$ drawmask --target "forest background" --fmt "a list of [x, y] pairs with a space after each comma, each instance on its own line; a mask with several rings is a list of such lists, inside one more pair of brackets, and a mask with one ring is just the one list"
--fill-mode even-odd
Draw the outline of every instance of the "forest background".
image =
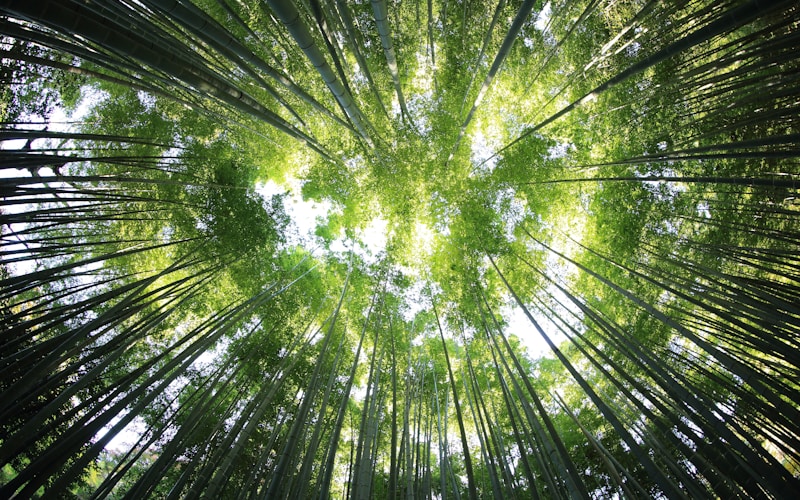
[[0, 277], [0, 497], [99, 498], [792, 498], [800, 492], [800, 263], [797, 188], [800, 11], [792, 1], [616, 0], [507, 1], [179, 0], [1, 0], [0, 5], [0, 174], [2, 238]]

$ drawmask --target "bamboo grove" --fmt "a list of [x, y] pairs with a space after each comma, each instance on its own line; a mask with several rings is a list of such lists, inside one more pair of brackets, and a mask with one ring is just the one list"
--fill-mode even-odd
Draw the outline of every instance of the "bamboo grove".
[[[800, 124], [800, 11], [795, 1], [712, 0], [403, 0], [0, 0], [2, 246], [0, 250], [0, 498], [794, 498], [800, 495]], [[304, 233], [293, 205], [312, 203], [327, 207]], [[372, 248], [367, 236], [379, 220], [386, 243]]]

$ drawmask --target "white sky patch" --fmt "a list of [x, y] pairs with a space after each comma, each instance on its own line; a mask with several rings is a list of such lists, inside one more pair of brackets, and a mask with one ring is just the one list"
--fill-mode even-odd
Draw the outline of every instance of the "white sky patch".
[[[9, 258], [23, 258], [28, 259], [15, 262], [5, 262], [2, 257], [0, 260], [13, 276], [22, 276], [34, 272], [41, 261], [41, 256], [37, 256], [34, 251], [42, 247], [41, 243], [28, 241], [28, 237], [20, 236], [19, 233], [30, 227], [27, 223], [4, 223], [1, 232], [0, 244], [5, 252], [28, 250], [23, 254], [13, 255]], [[35, 205], [30, 203], [6, 205], [4, 209], [6, 215], [14, 215], [54, 206], [55, 202], [51, 199], [46, 199], [44, 204]], [[60, 182], [53, 182], [48, 179], [55, 179], [54, 172], [45, 166], [37, 171], [44, 182], [36, 184], [26, 184], [26, 188], [39, 188], [45, 186], [68, 189], [70, 185]], [[19, 177], [32, 177], [28, 170], [4, 169], [0, 171], [0, 178]], [[90, 272], [101, 268], [103, 266], [98, 262], [76, 268], [74, 274], [78, 275], [82, 272]], [[79, 208], [89, 206], [91, 202], [71, 201], [60, 202], [63, 207]], [[92, 279], [82, 276], [78, 278], [81, 283], [89, 283]]]
[[318, 224], [328, 216], [332, 209], [331, 203], [327, 200], [321, 201], [302, 200], [300, 181], [292, 178], [287, 181], [289, 188], [270, 180], [265, 183], [258, 183], [255, 188], [256, 192], [266, 198], [289, 192], [289, 196], [284, 199], [284, 208], [291, 221], [287, 233], [286, 231], [287, 241], [290, 245], [299, 245], [311, 243], [314, 239], [314, 232]]
[[[512, 334], [518, 337], [521, 343], [527, 350], [529, 356], [533, 359], [550, 356], [553, 354], [549, 345], [522, 310], [511, 298], [508, 303], [500, 308], [500, 313], [507, 323], [505, 334]], [[568, 339], [551, 320], [549, 311], [542, 311], [534, 304], [529, 303], [525, 306], [545, 333], [556, 346], [559, 346]], [[567, 311], [559, 311], [560, 316], [565, 319], [569, 318]], [[560, 293], [551, 287], [550, 293]], [[562, 296], [561, 301], [566, 303], [566, 298]], [[571, 321], [574, 327], [581, 328], [575, 325], [575, 321]]]
[[[70, 188], [67, 184], [57, 181], [54, 170], [47, 166], [32, 168], [0, 168], [0, 178], [32, 178], [34, 173], [41, 178], [42, 183], [32, 184], [26, 184], [26, 188], [40, 188], [46, 185], [53, 188]], [[5, 224], [0, 232], [2, 236], [0, 243], [5, 251], [15, 251], [33, 247], [37, 247], [41, 245], [28, 243], [25, 238], [15, 234], [26, 228], [27, 224], [17, 223]], [[36, 265], [36, 261], [32, 259], [16, 262], [5, 262], [6, 267], [12, 275], [19, 276], [34, 272]], [[3, 209], [7, 215], [29, 212], [42, 207], [31, 203], [23, 203], [11, 204], [12, 199], [8, 198]], [[56, 108], [53, 114], [58, 123], [48, 125], [50, 131], [68, 131], [68, 127], [63, 123], [68, 119], [61, 108]], [[14, 139], [16, 140], [0, 141], [0, 149], [13, 151], [22, 149], [27, 143], [28, 139]], [[53, 147], [48, 145], [49, 139], [40, 138], [31, 140], [30, 148], [34, 151], [40, 148]], [[38, 124], [18, 127], [22, 130], [34, 130], [39, 131], [44, 128], [44, 124]], [[71, 206], [79, 206], [84, 203], [76, 202], [63, 202], [63, 204]], [[44, 197], [43, 201], [47, 203], [54, 203], [50, 195]], [[30, 195], [24, 197], [30, 200]]]
[[534, 40], [528, 37], [524, 37], [523, 40], [523, 42], [526, 48], [531, 49], [533, 49], [534, 45]]
[[[127, 425], [109, 440], [104, 449], [119, 452], [127, 451], [137, 444], [146, 430], [146, 426], [138, 415]], [[120, 421], [120, 417], [114, 417], [111, 422], [100, 431], [94, 438], [99, 439], [104, 436]]]
[[[423, 136], [432, 132], [426, 111], [433, 108], [433, 76], [435, 71], [431, 66], [427, 52], [423, 52], [417, 51], [416, 55], [417, 61], [416, 70], [410, 85], [406, 86], [406, 105], [417, 129]], [[393, 103], [393, 108], [396, 103], [396, 97]]]
[[705, 218], [711, 218], [711, 215], [709, 203], [704, 200], [697, 204], [697, 208], [696, 208], [698, 215], [699, 215]]
[[[223, 339], [212, 347], [200, 353], [192, 363], [192, 368], [207, 375], [214, 369], [216, 365], [222, 358], [229, 348], [231, 343], [231, 339]], [[186, 333], [180, 333], [182, 324], [177, 327], [178, 332], [178, 336], [183, 337]], [[249, 327], [255, 329], [257, 325]]]
[[420, 94], [412, 94], [407, 97], [407, 106], [409, 113], [413, 118], [414, 124], [421, 135], [425, 136], [429, 134], [432, 129], [426, 111], [432, 107], [432, 89]]
[[[644, 181], [641, 183], [658, 199], [662, 201], [670, 201], [676, 198], [681, 194], [687, 192], [689, 187], [686, 183], [680, 182]], [[636, 177], [657, 177], [661, 176], [668, 177], [675, 177], [679, 176], [677, 172], [670, 167], [661, 171], [651, 170], [642, 170], [638, 167], [634, 173]]]
[[491, 172], [497, 164], [497, 158], [492, 158], [493, 151], [488, 142], [487, 139], [481, 130], [478, 130], [471, 135], [471, 158], [472, 162], [476, 167], [486, 161], [486, 163], [481, 166], [481, 170], [483, 170]]
[[579, 102], [580, 105], [585, 104], [593, 102], [597, 100], [597, 96], [598, 94], [594, 92], [591, 92], [582, 98]]
[[376, 256], [385, 249], [387, 241], [387, 235], [388, 221], [380, 217], [375, 217], [368, 223], [366, 227], [358, 231], [357, 235], [361, 244], [370, 256]]
[[430, 256], [433, 250], [433, 246], [435, 233], [427, 224], [417, 221], [414, 227], [414, 235], [413, 240], [415, 245], [415, 249], [419, 252], [420, 255], [426, 256]]
[[470, 137], [471, 143], [471, 161], [473, 165], [473, 170], [479, 170], [483, 172], [490, 172], [496, 167], [499, 157], [493, 154], [502, 146], [501, 139], [502, 135], [499, 129], [495, 124], [491, 123], [486, 126], [479, 122]]
[[549, 148], [547, 155], [549, 159], [564, 158], [570, 149], [574, 149], [574, 145], [568, 142], [562, 143], [560, 142], [555, 145]]
[[347, 242], [344, 238], [336, 238], [330, 245], [330, 251], [340, 254], [346, 254], [349, 250], [350, 247]]
[[[418, 279], [413, 281], [412, 286], [403, 291], [403, 302], [407, 307], [403, 309], [403, 318], [407, 321], [412, 321], [419, 312], [430, 307], [430, 301], [428, 300], [426, 295], [423, 295], [423, 289], [426, 284], [424, 279]], [[413, 334], [417, 335], [421, 332], [417, 331]], [[420, 334], [419, 336], [420, 340], [422, 337]]]
[[352, 250], [357, 255], [366, 263], [371, 265], [377, 263], [379, 254], [385, 249], [388, 238], [388, 221], [380, 217], [375, 217], [363, 228], [356, 231], [356, 239], [355, 244], [351, 243], [344, 235], [332, 241], [329, 247], [329, 251], [343, 255]]
[[506, 305], [500, 309], [500, 313], [506, 320], [508, 325], [505, 330], [506, 335], [512, 334], [517, 336], [522, 344], [527, 350], [529, 355], [532, 359], [536, 359], [545, 356], [550, 352], [550, 348], [542, 337], [538, 333], [520, 308], [517, 305], [511, 306]]
[[551, 15], [552, 11], [552, 7], [551, 2], [547, 2], [542, 9], [538, 14], [537, 18], [534, 24], [535, 28], [540, 31], [544, 31], [550, 20]]
[[[55, 107], [46, 125], [49, 132], [71, 132], [71, 122], [79, 122], [87, 116], [92, 106], [106, 98], [106, 94], [84, 86], [81, 100], [73, 112], [67, 113], [59, 106]], [[145, 424], [137, 417], [113, 437], [106, 446], [106, 450], [126, 451], [138, 442], [145, 430]], [[24, 275], [35, 271], [35, 260], [30, 260], [7, 264], [12, 275]], [[55, 173], [50, 167], [41, 167], [35, 172], [52, 187], [70, 187], [66, 184], [55, 181]], [[19, 177], [32, 177], [32, 173], [26, 169], [0, 169], [0, 178]], [[21, 249], [25, 245], [18, 238], [14, 244], [11, 235], [5, 234], [0, 242], [5, 250]], [[25, 147], [27, 139], [8, 141], [0, 141], [0, 149], [17, 150]], [[4, 207], [6, 214], [25, 212], [34, 209], [33, 204], [17, 204]], [[32, 140], [31, 150], [55, 146], [47, 144], [53, 140], [40, 138]], [[120, 420], [117, 416], [94, 437], [98, 439], [107, 434]], [[100, 262], [75, 269], [76, 274], [101, 268]], [[20, 129], [41, 130], [45, 127], [45, 123], [19, 126]], [[16, 231], [23, 230], [25, 225], [13, 224], [5, 229]], [[78, 280], [83, 284], [88, 284], [92, 279], [81, 275]], [[82, 202], [63, 202], [71, 206], [80, 206]], [[26, 117], [32, 122], [36, 118]], [[33, 188], [42, 185], [28, 185]], [[68, 147], [68, 143], [61, 146]]]
[[368, 83], [368, 80], [357, 63], [355, 63], [352, 68], [352, 82], [356, 85], [362, 87], [366, 87]]
[[[526, 348], [533, 359], [551, 355], [551, 349], [522, 310], [513, 299], [508, 298], [505, 306], [499, 310], [507, 322], [506, 332], [517, 336]], [[573, 258], [582, 252], [580, 245], [585, 233], [585, 213], [579, 213], [572, 216], [565, 215], [552, 222], [553, 227], [560, 228], [565, 232], [551, 231], [554, 239], [548, 245], [565, 255]], [[572, 326], [576, 331], [584, 331], [581, 311], [554, 284], [548, 284], [539, 296], [553, 309], [560, 319]], [[542, 271], [568, 290], [578, 274], [578, 269], [554, 253], [544, 249], [533, 241], [528, 241], [527, 245], [530, 252], [546, 251], [546, 255]], [[567, 339], [552, 318], [553, 313], [535, 300], [525, 303], [528, 310], [557, 347]]]
[[628, 56], [633, 57], [637, 55], [641, 48], [641, 44], [638, 44], [640, 43], [633, 41], [635, 42], [633, 42], [626, 46], [626, 51]]
[[398, 101], [396, 91], [393, 95], [391, 106], [391, 113], [393, 117], [393, 118], [397, 119], [401, 117], [402, 110]]
[[[516, 335], [527, 350], [532, 359], [551, 355], [552, 351], [548, 344], [513, 298], [508, 295], [505, 305], [500, 308], [500, 314], [507, 321], [506, 333]], [[575, 322], [575, 316], [581, 317], [580, 311], [551, 283], [541, 294], [543, 301], [556, 311], [560, 318], [566, 320], [577, 329], [582, 328]], [[552, 342], [557, 346], [568, 339], [550, 318], [552, 313], [534, 301], [525, 303], [527, 309]], [[553, 252], [548, 252], [544, 272], [563, 283], [570, 280], [570, 270]], [[551, 294], [562, 306], [557, 305], [550, 297]], [[564, 310], [564, 303], [570, 310]]]

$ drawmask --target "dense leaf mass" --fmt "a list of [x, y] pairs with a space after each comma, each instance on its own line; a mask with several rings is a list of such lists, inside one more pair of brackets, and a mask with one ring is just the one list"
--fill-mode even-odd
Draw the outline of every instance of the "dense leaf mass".
[[800, 498], [800, 123], [800, 8], [789, 0], [414, 0], [0, 0], [0, 346], [0, 498], [88, 498]]

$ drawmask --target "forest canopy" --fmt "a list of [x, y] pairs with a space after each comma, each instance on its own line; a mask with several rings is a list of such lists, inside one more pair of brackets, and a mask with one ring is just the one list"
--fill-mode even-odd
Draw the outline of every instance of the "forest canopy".
[[725, 498], [794, 498], [800, 496], [800, 83], [800, 8], [788, 0], [497, 0], [0, 0], [0, 498]]

